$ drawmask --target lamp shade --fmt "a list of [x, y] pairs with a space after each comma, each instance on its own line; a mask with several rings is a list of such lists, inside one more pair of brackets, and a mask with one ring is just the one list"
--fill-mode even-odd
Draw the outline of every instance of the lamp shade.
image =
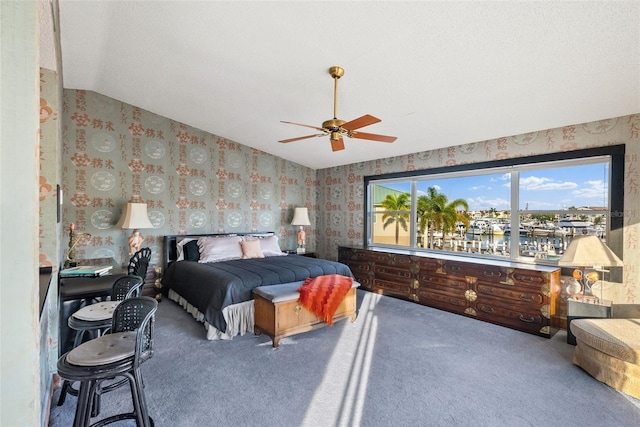
[[614, 267], [623, 266], [623, 262], [611, 249], [606, 246], [598, 236], [594, 235], [581, 235], [575, 237], [569, 245], [563, 255], [558, 261], [558, 266], [565, 266], [582, 267], [591, 266]]
[[291, 225], [310, 225], [310, 222], [308, 214], [308, 209], [305, 207], [296, 207], [294, 212], [294, 216]]
[[116, 226], [117, 227], [125, 229], [135, 229], [154, 228], [148, 217], [147, 210], [147, 203], [138, 203], [128, 202], [125, 206], [121, 217]]

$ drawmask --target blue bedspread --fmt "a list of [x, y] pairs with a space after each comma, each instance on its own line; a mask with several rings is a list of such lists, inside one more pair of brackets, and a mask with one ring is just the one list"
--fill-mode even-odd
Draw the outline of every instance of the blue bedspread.
[[178, 261], [170, 265], [165, 274], [162, 281], [164, 289], [172, 289], [203, 314], [207, 322], [225, 333], [227, 325], [221, 312], [225, 307], [252, 299], [252, 291], [255, 287], [293, 282], [328, 274], [337, 274], [353, 277], [351, 270], [344, 264], [332, 261], [296, 255], [288, 255], [262, 258], [246, 259], [212, 263], [200, 263], [192, 261]]

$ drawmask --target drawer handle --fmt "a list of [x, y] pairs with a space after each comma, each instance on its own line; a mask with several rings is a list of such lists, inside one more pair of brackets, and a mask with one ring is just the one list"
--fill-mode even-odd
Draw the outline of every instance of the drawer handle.
[[529, 296], [521, 294], [520, 293], [519, 299], [525, 301], [534, 301], [535, 298], [533, 296]]
[[494, 311], [493, 307], [486, 307], [482, 306], [481, 308], [480, 306], [480, 310], [487, 313], [493, 313]]
[[518, 316], [521, 321], [529, 323], [533, 323], [535, 320], [536, 319], [532, 316], [528, 319], [524, 318], [524, 316], [522, 315], [520, 315]]
[[294, 309], [295, 314], [298, 315], [299, 315], [302, 310], [302, 306], [299, 304], [297, 304]]

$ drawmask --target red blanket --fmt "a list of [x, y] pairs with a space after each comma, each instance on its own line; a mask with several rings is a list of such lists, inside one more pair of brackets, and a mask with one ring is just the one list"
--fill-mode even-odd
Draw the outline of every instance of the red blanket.
[[320, 319], [325, 321], [328, 325], [332, 325], [333, 321], [333, 317], [340, 304], [352, 286], [353, 278], [335, 274], [311, 278], [307, 278], [298, 290], [300, 295], [299, 300], [303, 306], [317, 315]]

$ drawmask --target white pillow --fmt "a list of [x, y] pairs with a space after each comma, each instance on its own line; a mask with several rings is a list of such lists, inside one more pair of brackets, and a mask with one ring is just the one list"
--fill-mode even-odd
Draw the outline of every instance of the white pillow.
[[261, 249], [260, 241], [256, 240], [252, 240], [250, 241], [241, 241], [240, 243], [242, 250], [243, 254], [242, 259], [254, 258], [265, 258]]
[[185, 238], [176, 244], [177, 254], [177, 259], [175, 260], [179, 261], [184, 260], [184, 250], [183, 246], [189, 242], [195, 240], [197, 240], [193, 238]]
[[274, 235], [269, 237], [259, 238], [259, 239], [262, 252], [265, 257], [274, 256], [281, 256], [286, 255], [280, 248], [278, 242], [278, 236]]
[[223, 236], [217, 237], [212, 236], [208, 237], [202, 237], [198, 239], [198, 245], [200, 252], [200, 258], [198, 262], [203, 263], [224, 261], [236, 259], [241, 259], [243, 256], [242, 250], [240, 243], [242, 239], [238, 236]]

